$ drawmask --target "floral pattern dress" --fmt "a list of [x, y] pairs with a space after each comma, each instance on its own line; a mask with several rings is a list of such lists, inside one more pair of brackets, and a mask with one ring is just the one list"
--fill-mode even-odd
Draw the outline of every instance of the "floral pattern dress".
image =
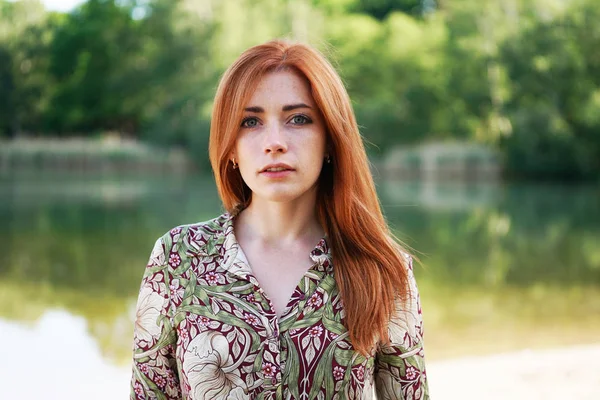
[[422, 340], [422, 319], [418, 293], [409, 257], [411, 296], [410, 306], [397, 313], [390, 323], [389, 332], [391, 343], [383, 347], [375, 346], [367, 358], [354, 350], [344, 323], [344, 310], [335, 281], [331, 253], [324, 237], [309, 255], [313, 264], [296, 287], [281, 318], [277, 318], [274, 308], [257, 281], [234, 235], [232, 215], [226, 213], [208, 222], [176, 227], [157, 240], [145, 271], [136, 310], [131, 399], [242, 400], [247, 399], [429, 399]]

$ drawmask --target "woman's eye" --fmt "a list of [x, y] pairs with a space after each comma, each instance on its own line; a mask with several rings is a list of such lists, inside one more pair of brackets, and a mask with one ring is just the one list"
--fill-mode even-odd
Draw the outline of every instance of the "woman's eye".
[[310, 122], [309, 118], [303, 115], [297, 115], [293, 117], [291, 121], [293, 124], [297, 124], [300, 125], [305, 124]]
[[252, 128], [257, 126], [258, 122], [256, 118], [247, 118], [243, 120], [241, 126], [244, 127], [248, 128]]

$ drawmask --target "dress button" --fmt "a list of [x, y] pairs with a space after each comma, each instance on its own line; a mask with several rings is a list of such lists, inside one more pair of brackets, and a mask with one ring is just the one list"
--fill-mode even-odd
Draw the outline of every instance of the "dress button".
[[274, 376], [271, 381], [271, 382], [274, 386], [277, 382], [277, 380]]

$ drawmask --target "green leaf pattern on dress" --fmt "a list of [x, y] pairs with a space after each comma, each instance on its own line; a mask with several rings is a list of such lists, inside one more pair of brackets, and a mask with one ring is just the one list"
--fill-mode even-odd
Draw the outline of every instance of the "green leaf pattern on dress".
[[144, 273], [136, 310], [131, 399], [208, 399], [212, 400], [255, 399], [408, 399], [429, 399], [422, 340], [422, 319], [417, 287], [412, 272], [412, 260], [408, 258], [411, 300], [407, 306], [401, 307], [390, 323], [389, 333], [391, 342], [387, 345], [375, 345], [367, 358], [355, 351], [344, 326], [344, 309], [335, 280], [331, 252], [324, 237], [310, 254], [313, 265], [299, 282], [281, 318], [277, 318], [271, 303], [253, 275], [233, 232], [233, 216], [226, 213], [210, 221], [177, 227], [167, 233], [156, 242]]

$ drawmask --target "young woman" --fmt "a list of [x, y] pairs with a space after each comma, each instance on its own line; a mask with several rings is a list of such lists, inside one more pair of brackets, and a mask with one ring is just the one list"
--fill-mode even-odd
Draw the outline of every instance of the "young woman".
[[421, 310], [410, 257], [392, 237], [380, 208], [366, 155], [347, 93], [337, 73], [321, 54], [308, 45], [274, 41], [248, 49], [224, 74], [216, 93], [210, 136], [210, 158], [220, 196], [227, 212], [213, 220], [176, 227], [157, 241], [145, 272], [137, 306], [131, 398], [143, 399], [373, 399], [416, 399], [429, 399], [423, 355]]

